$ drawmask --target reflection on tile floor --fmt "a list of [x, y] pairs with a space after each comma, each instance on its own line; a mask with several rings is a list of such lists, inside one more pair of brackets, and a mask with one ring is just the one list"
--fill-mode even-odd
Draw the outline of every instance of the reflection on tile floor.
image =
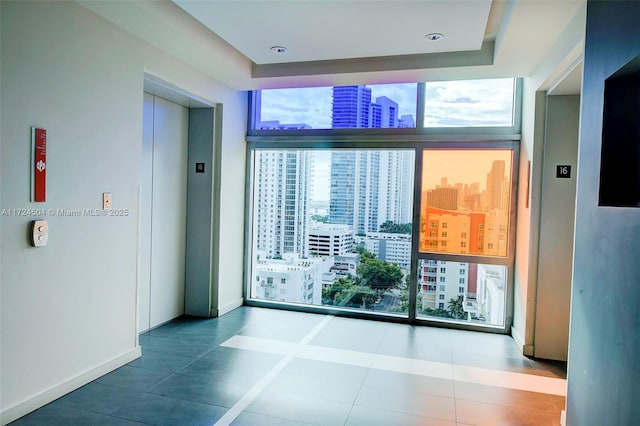
[[564, 364], [523, 357], [510, 337], [483, 333], [430, 328], [249, 307], [241, 307], [218, 319], [181, 318], [141, 335], [142, 357], [12, 423], [16, 425], [215, 425], [559, 425], [566, 388]]

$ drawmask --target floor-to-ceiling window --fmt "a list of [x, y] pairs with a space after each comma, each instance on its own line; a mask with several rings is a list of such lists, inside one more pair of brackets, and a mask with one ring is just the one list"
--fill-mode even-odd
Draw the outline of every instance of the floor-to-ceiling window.
[[384, 316], [390, 319], [423, 322], [435, 321], [505, 331], [510, 324], [515, 189], [519, 140], [517, 84], [513, 79], [347, 86], [253, 91], [248, 139], [248, 204], [247, 221], [246, 298], [249, 304], [285, 306], [296, 309], [323, 310], [359, 316]]

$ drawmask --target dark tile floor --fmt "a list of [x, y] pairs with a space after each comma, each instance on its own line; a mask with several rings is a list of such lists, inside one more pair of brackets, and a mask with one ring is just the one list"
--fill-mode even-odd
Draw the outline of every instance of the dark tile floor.
[[166, 425], [464, 425], [558, 425], [564, 404], [565, 370], [562, 363], [533, 360], [522, 356], [509, 336], [386, 323], [248, 307], [242, 307], [217, 319], [180, 318], [140, 336], [143, 357], [124, 366], [16, 421], [11, 425], [119, 425], [142, 424]]

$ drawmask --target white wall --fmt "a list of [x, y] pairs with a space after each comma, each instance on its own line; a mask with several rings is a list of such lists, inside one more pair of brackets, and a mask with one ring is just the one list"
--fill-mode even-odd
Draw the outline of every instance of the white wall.
[[[1, 223], [1, 289], [0, 409], [3, 423], [23, 414], [139, 355], [136, 336], [136, 302], [138, 203], [142, 146], [142, 104], [144, 71], [153, 74], [189, 92], [224, 105], [219, 151], [221, 188], [219, 205], [225, 205], [218, 243], [225, 247], [214, 281], [222, 283], [218, 302], [225, 306], [242, 298], [242, 265], [243, 217], [238, 214], [244, 207], [244, 135], [246, 119], [246, 95], [228, 89], [72, 2], [13, 2], [0, 2], [1, 18], [1, 208], [83, 209], [100, 207], [102, 192], [112, 192], [114, 208], [127, 208], [131, 213], [125, 217], [49, 217], [50, 234], [48, 247], [30, 248], [27, 237], [29, 222], [39, 216], [4, 216]], [[29, 203], [29, 128], [34, 124], [48, 130], [47, 203]]]
[[[540, 221], [539, 250], [538, 259], [536, 309], [540, 314], [536, 317], [535, 326], [534, 357], [566, 361], [568, 348], [570, 299], [572, 271], [577, 160], [580, 101], [580, 96], [547, 96]], [[571, 178], [556, 178], [556, 165], [571, 165]]]
[[[533, 355], [536, 316], [546, 315], [546, 311], [536, 312], [537, 276], [540, 212], [542, 185], [542, 168], [546, 95], [545, 91], [558, 80], [567, 69], [580, 58], [583, 49], [586, 7], [582, 6], [555, 44], [547, 54], [539, 63], [529, 77], [524, 78], [523, 91], [522, 136], [520, 155], [520, 171], [518, 187], [516, 253], [514, 277], [514, 315], [512, 335], [524, 354]], [[531, 161], [531, 170], [527, 169]]]

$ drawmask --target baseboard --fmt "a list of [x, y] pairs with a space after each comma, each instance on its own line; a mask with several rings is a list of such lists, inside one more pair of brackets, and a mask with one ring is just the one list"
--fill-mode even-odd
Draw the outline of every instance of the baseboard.
[[561, 412], [561, 416], [560, 421], [561, 426], [566, 426], [566, 410], [562, 410]]
[[524, 339], [520, 333], [513, 327], [511, 327], [511, 335], [517, 345], [525, 356], [534, 356], [534, 345], [526, 344], [525, 343]]
[[244, 303], [244, 298], [241, 297], [226, 305], [218, 308], [219, 309], [212, 309], [211, 312], [211, 317], [218, 317], [224, 315], [229, 312], [243, 305]]
[[5, 425], [67, 394], [116, 369], [141, 356], [141, 349], [139, 346], [134, 349], [114, 358], [107, 362], [97, 367], [93, 368], [70, 379], [46, 390], [8, 408], [0, 412], [0, 424]]

